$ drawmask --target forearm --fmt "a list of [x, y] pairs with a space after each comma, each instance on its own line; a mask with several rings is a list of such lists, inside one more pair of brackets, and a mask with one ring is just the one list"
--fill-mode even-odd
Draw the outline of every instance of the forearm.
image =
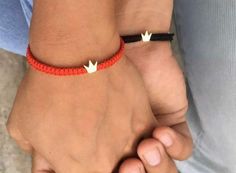
[[33, 15], [30, 30], [30, 36], [29, 41], [31, 50], [36, 57], [42, 61], [49, 64], [59, 66], [73, 66], [85, 64], [88, 60], [93, 59], [100, 61], [114, 54], [119, 48], [119, 36], [115, 24], [114, 4], [113, 0], [103, 0], [99, 1], [93, 0], [55, 0], [51, 1], [45, 0], [34, 0]]
[[[126, 55], [135, 65], [141, 74], [143, 78], [154, 114], [158, 115], [158, 120], [162, 122], [162, 125], [170, 125], [184, 121], [184, 115], [187, 109], [186, 89], [183, 74], [174, 57], [172, 51], [170, 41], [153, 41], [146, 43], [141, 41], [126, 45]], [[169, 32], [171, 21], [173, 4], [173, 0], [150, 0], [146, 1], [136, 0], [120, 0], [116, 12], [118, 20], [118, 28], [121, 35], [138, 34], [145, 32], [147, 30], [152, 33]]]
[[163, 1], [151, 0], [146, 1], [140, 0], [117, 0], [116, 3], [116, 13], [119, 32], [121, 35], [134, 34], [141, 33], [145, 31], [146, 30], [153, 32], [159, 33], [164, 32], [168, 32], [170, 28], [171, 18], [170, 12], [172, 11], [173, 7], [173, 0], [167, 0]]

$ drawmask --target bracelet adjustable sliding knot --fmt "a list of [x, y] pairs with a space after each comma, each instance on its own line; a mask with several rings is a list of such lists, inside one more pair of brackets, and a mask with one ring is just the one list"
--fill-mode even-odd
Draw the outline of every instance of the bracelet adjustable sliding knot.
[[95, 62], [93, 65], [92, 61], [89, 61], [89, 65], [88, 66], [76, 67], [57, 67], [46, 64], [42, 62], [41, 62], [34, 57], [30, 49], [30, 46], [28, 46], [26, 55], [27, 59], [27, 62], [34, 68], [39, 71], [50, 74], [55, 75], [61, 76], [74, 75], [80, 75], [89, 73], [93, 73], [99, 70], [102, 70], [107, 68], [111, 66], [120, 60], [124, 52], [124, 42], [121, 38], [120, 44], [120, 48], [119, 49], [114, 56], [98, 64], [98, 62]]

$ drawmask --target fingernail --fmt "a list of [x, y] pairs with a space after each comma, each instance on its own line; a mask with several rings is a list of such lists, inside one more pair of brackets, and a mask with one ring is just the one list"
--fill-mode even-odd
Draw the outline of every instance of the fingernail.
[[149, 151], [144, 154], [144, 157], [146, 161], [147, 161], [150, 166], [156, 166], [160, 163], [161, 159], [160, 153], [157, 148], [153, 148], [155, 149]]
[[131, 171], [127, 172], [128, 173], [143, 173], [141, 172], [140, 171], [137, 167], [137, 169], [135, 169]]
[[144, 173], [144, 168], [140, 167], [136, 167], [135, 169], [127, 171], [127, 173]]
[[170, 135], [168, 134], [164, 134], [166, 135], [162, 135], [159, 140], [167, 147], [170, 147], [173, 143], [173, 141]]

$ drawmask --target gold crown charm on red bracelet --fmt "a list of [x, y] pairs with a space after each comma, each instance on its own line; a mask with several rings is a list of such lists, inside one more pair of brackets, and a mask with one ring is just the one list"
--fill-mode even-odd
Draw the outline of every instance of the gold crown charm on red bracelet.
[[54, 75], [64, 76], [71, 75], [80, 75], [88, 73], [90, 74], [95, 72], [101, 70], [105, 69], [111, 66], [120, 60], [124, 52], [124, 43], [122, 39], [121, 39], [120, 43], [120, 47], [119, 49], [114, 56], [98, 64], [98, 62], [96, 62], [93, 64], [91, 60], [88, 62], [88, 66], [84, 65], [81, 67], [57, 67], [46, 64], [36, 59], [31, 52], [30, 48], [28, 45], [27, 54], [27, 60], [30, 65], [35, 69], [42, 72]]

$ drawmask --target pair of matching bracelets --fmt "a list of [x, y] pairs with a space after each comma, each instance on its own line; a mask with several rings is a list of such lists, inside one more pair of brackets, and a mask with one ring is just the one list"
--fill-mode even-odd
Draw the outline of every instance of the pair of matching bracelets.
[[93, 73], [97, 71], [105, 69], [110, 67], [116, 63], [123, 57], [124, 51], [124, 44], [126, 43], [130, 43], [140, 41], [146, 42], [153, 41], [171, 41], [173, 38], [174, 34], [166, 33], [153, 34], [146, 31], [145, 34], [135, 35], [125, 36], [121, 36], [120, 44], [120, 48], [119, 49], [113, 56], [98, 64], [98, 62], [94, 62], [94, 63], [90, 60], [89, 59], [88, 66], [84, 65], [80, 67], [58, 67], [46, 64], [47, 63], [42, 62], [35, 57], [34, 56], [31, 51], [29, 46], [28, 46], [26, 55], [27, 59], [27, 61], [30, 65], [32, 67], [37, 70], [48, 74], [60, 76], [78, 75], [89, 74]]

